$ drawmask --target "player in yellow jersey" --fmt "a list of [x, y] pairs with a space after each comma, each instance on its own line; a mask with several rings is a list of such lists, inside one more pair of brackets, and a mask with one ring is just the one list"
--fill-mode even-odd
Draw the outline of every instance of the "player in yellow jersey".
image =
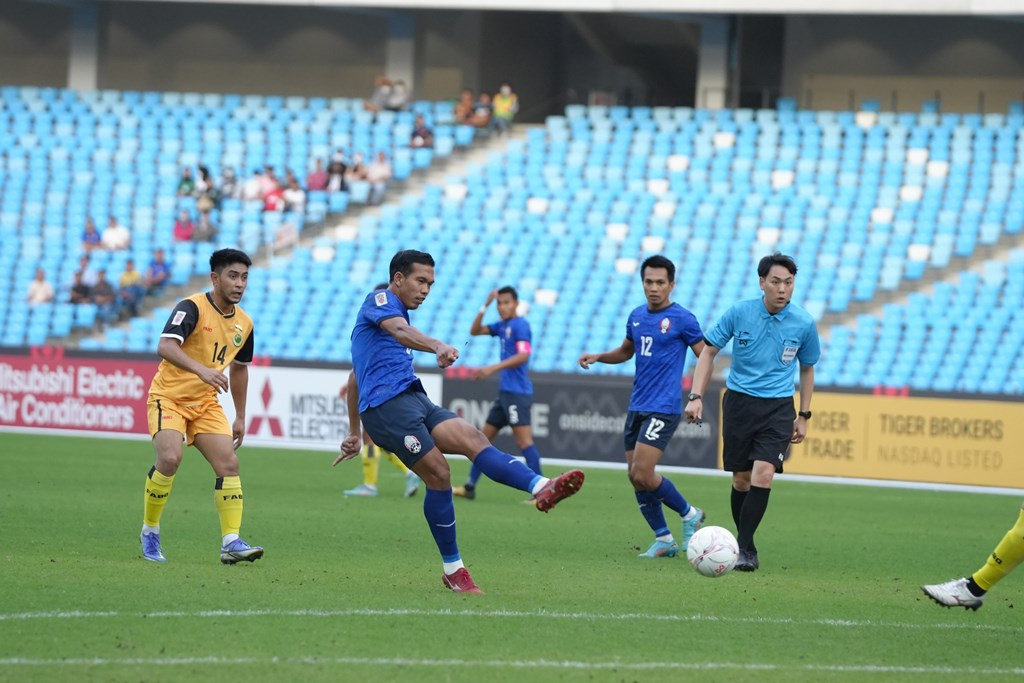
[[944, 583], [921, 586], [924, 593], [938, 604], [947, 607], [961, 607], [975, 611], [982, 606], [985, 594], [1024, 561], [1024, 503], [1015, 524], [1006, 533], [982, 567], [970, 576], [951, 580]]
[[[220, 519], [222, 537], [220, 560], [226, 564], [259, 559], [264, 553], [263, 548], [250, 546], [238, 536], [244, 507], [236, 451], [243, 441], [248, 377], [247, 364], [253, 359], [253, 322], [238, 304], [246, 288], [251, 260], [243, 251], [222, 248], [210, 257], [212, 290], [185, 298], [174, 308], [161, 336], [157, 350], [162, 360], [150, 388], [148, 403], [148, 424], [156, 456], [145, 485], [144, 521], [140, 538], [144, 559], [164, 563], [160, 539], [160, 519], [183, 455], [183, 442], [196, 447], [211, 465], [216, 476], [214, 499]], [[216, 395], [230, 390], [237, 418], [230, 426]], [[229, 368], [230, 382], [224, 371]]]

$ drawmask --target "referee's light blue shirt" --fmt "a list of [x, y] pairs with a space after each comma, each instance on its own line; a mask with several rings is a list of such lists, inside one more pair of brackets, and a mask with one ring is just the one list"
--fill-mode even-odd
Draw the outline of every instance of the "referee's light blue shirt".
[[729, 389], [760, 398], [781, 398], [793, 396], [797, 364], [813, 366], [820, 358], [820, 343], [815, 323], [810, 314], [797, 305], [790, 303], [775, 315], [770, 314], [763, 302], [762, 298], [736, 302], [704, 336], [707, 343], [721, 350], [732, 339], [732, 363], [726, 384]]

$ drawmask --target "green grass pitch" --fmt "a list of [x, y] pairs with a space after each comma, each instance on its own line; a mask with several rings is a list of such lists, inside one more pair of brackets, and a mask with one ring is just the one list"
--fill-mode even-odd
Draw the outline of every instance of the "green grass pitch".
[[[0, 443], [0, 681], [342, 681], [620, 681], [1021, 680], [1024, 628], [1024, 569], [1001, 583], [978, 612], [944, 610], [926, 600], [918, 587], [973, 571], [1017, 517], [1020, 500], [1007, 496], [813, 484], [779, 479], [759, 536], [762, 570], [709, 580], [696, 574], [683, 559], [641, 560], [634, 556], [651, 541], [623, 472], [590, 469], [582, 493], [545, 515], [521, 503], [524, 495], [485, 480], [475, 501], [456, 500], [460, 549], [484, 596], [458, 596], [442, 588], [438, 555], [422, 516], [422, 497], [402, 499], [402, 476], [382, 462], [379, 498], [347, 500], [341, 492], [361, 481], [358, 460], [330, 469], [331, 454], [242, 448], [246, 540], [267, 547], [263, 561], [228, 567], [218, 562], [219, 529], [212, 499], [213, 473], [196, 450], [187, 451], [162, 522], [166, 565], [144, 562], [139, 551], [143, 479], [153, 460], [147, 442], [4, 434]], [[726, 478], [672, 474], [682, 493], [707, 511], [709, 523], [732, 527]], [[468, 468], [462, 459], [453, 462], [453, 479], [460, 484]]]

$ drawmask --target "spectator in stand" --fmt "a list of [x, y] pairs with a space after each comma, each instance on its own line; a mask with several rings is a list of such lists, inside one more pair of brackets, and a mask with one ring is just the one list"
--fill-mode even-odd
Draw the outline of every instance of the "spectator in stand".
[[292, 177], [287, 187], [283, 192], [284, 211], [303, 213], [306, 200], [306, 192], [300, 187], [296, 178]]
[[386, 76], [376, 76], [374, 90], [369, 100], [364, 100], [364, 110], [376, 113], [386, 108], [387, 104], [392, 88], [391, 83]]
[[169, 267], [165, 260], [163, 250], [158, 248], [154, 252], [153, 260], [150, 263], [145, 276], [145, 283], [147, 294], [155, 294], [167, 283], [170, 277], [170, 272]]
[[348, 190], [345, 180], [345, 175], [347, 167], [344, 161], [344, 153], [339, 149], [334, 155], [330, 164], [327, 169], [328, 181], [326, 188], [327, 192], [335, 192]]
[[214, 178], [210, 173], [208, 168], [201, 165], [199, 168], [200, 177], [197, 181], [195, 195], [197, 200], [196, 205], [197, 209], [201, 211], [208, 211], [213, 209], [217, 204], [220, 195]]
[[347, 169], [345, 175], [346, 186], [353, 182], [366, 179], [366, 169], [362, 152], [356, 152], [353, 156], [351, 165]]
[[261, 196], [265, 201], [268, 194], [279, 188], [280, 182], [276, 176], [274, 168], [270, 165], [266, 165], [261, 180]]
[[90, 258], [87, 254], [80, 257], [78, 272], [77, 270], [75, 275], [81, 275], [82, 282], [86, 287], [91, 288], [95, 285], [98, 277], [97, 271], [90, 266]]
[[34, 279], [29, 284], [26, 300], [30, 306], [34, 306], [52, 301], [55, 294], [52, 284], [46, 279], [45, 272], [42, 268], [37, 268]]
[[261, 169], [258, 168], [254, 170], [252, 177], [246, 180], [242, 189], [242, 194], [241, 198], [245, 201], [262, 201], [263, 195], [263, 174]]
[[119, 279], [119, 293], [121, 302], [120, 313], [121, 318], [139, 316], [140, 306], [145, 294], [142, 275], [135, 267], [133, 259], [128, 259], [125, 264], [125, 268]]
[[269, 190], [265, 192], [263, 197], [264, 207], [264, 211], [285, 211], [284, 189], [275, 179], [273, 184]]
[[179, 181], [177, 192], [178, 196], [191, 196], [195, 192], [196, 184], [191, 168], [185, 167], [182, 172], [182, 176]]
[[499, 92], [493, 97], [493, 127], [496, 133], [500, 135], [507, 134], [519, 107], [517, 94], [513, 92], [509, 83], [503, 82], [500, 87]]
[[128, 228], [120, 224], [114, 216], [110, 216], [107, 227], [102, 234], [101, 241], [103, 248], [112, 251], [120, 251], [128, 248], [131, 241], [131, 236]]
[[102, 248], [101, 241], [101, 237], [99, 233], [96, 229], [95, 224], [92, 218], [88, 217], [86, 221], [82, 239], [82, 247], [84, 252], [88, 253], [94, 250]]
[[433, 145], [433, 133], [431, 129], [427, 127], [423, 115], [417, 115], [414, 122], [414, 129], [411, 136], [410, 146], [414, 148], [431, 148]]
[[236, 174], [233, 168], [228, 167], [223, 171], [223, 178], [220, 189], [220, 195], [222, 198], [233, 199], [240, 197], [240, 188]]
[[328, 175], [323, 166], [322, 159], [317, 159], [313, 170], [307, 175], [306, 186], [309, 191], [322, 191], [327, 188], [328, 180]]
[[374, 205], [381, 203], [386, 187], [392, 176], [392, 167], [385, 152], [379, 151], [375, 160], [368, 165], [366, 177], [371, 186], [371, 191], [369, 197], [369, 204]]
[[462, 90], [459, 98], [454, 107], [454, 116], [457, 123], [464, 124], [469, 124], [472, 118], [474, 103], [473, 90], [467, 88]]
[[175, 223], [173, 229], [173, 237], [175, 242], [188, 242], [192, 240], [195, 232], [195, 226], [187, 210], [181, 210]]
[[97, 309], [96, 326], [100, 327], [115, 321], [118, 313], [116, 294], [109, 280], [106, 279], [106, 270], [101, 268], [98, 272], [98, 277], [96, 285], [92, 288], [90, 298], [92, 303], [96, 304]]
[[74, 280], [70, 289], [69, 302], [73, 304], [81, 304], [90, 302], [90, 296], [91, 292], [90, 287], [83, 282], [81, 270], [74, 274]]
[[395, 112], [403, 111], [407, 107], [409, 99], [409, 93], [406, 85], [404, 81], [399, 79], [393, 82], [391, 90], [386, 101], [386, 109]]
[[194, 241], [199, 242], [210, 242], [216, 237], [217, 229], [211, 218], [211, 211], [200, 211], [199, 216], [194, 235]]
[[472, 113], [469, 124], [480, 129], [485, 129], [490, 127], [492, 118], [492, 108], [490, 95], [486, 92], [482, 92], [473, 107]]

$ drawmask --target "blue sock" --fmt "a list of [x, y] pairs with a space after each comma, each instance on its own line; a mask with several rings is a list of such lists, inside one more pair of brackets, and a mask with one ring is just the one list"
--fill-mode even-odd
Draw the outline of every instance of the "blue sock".
[[454, 562], [461, 559], [457, 545], [456, 537], [455, 514], [451, 489], [437, 490], [426, 488], [424, 500], [424, 514], [444, 562]]
[[481, 475], [481, 471], [478, 465], [474, 462], [471, 467], [471, 469], [467, 481], [467, 485], [475, 487]]
[[667, 477], [662, 477], [662, 483], [652, 492], [662, 503], [682, 516], [687, 514], [690, 509], [690, 505]]
[[541, 466], [541, 457], [539, 452], [534, 444], [529, 445], [526, 449], [522, 449], [522, 453], [530, 470], [539, 475], [542, 475]]
[[474, 463], [487, 477], [499, 483], [531, 493], [534, 485], [541, 478], [520, 461], [512, 456], [490, 445], [475, 456]]
[[656, 536], [664, 536], [670, 533], [663, 513], [661, 501], [653, 492], [641, 491], [636, 491], [635, 495], [641, 512], [644, 517]]

